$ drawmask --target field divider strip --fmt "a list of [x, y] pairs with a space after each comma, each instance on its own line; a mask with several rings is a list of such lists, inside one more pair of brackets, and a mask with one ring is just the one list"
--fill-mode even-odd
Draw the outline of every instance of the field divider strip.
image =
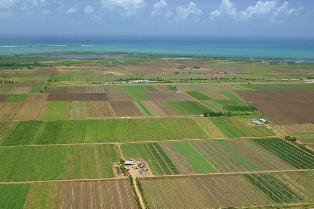
[[[122, 142], [124, 141], [118, 142], [119, 141], [113, 142], [103, 142], [77, 143], [54, 144], [31, 144], [11, 145], [0, 145], [0, 149], [2, 147], [35, 147], [54, 146], [77, 146], [96, 145], [102, 145], [109, 144], [107, 145], [126, 144], [138, 144], [147, 143], [172, 142], [197, 141], [216, 140], [231, 140], [229, 141], [236, 140], [246, 140], [261, 139], [261, 137], [237, 137], [231, 138], [225, 137], [221, 138], [217, 137], [212, 137], [214, 138], [196, 139], [169, 139], [154, 141], [134, 141]], [[265, 136], [264, 138], [274, 138], [274, 136], [268, 136], [270, 137]]]
[[[301, 172], [305, 172], [314, 171], [314, 169], [292, 169], [288, 170], [284, 170], [264, 171], [254, 171], [232, 172], [216, 173], [190, 174], [186, 174], [166, 175], [146, 176], [138, 177], [138, 179], [151, 179], [170, 178], [178, 178], [182, 177], [182, 178], [202, 176], [229, 176], [247, 174], [267, 174], [286, 173]], [[98, 181], [123, 180], [130, 179], [127, 177], [106, 177], [108, 178], [80, 179], [68, 179], [60, 180], [62, 179], [56, 180], [58, 179], [52, 180], [47, 180], [15, 181], [0, 181], [0, 185], [11, 184], [28, 184], [37, 183], [58, 182], [83, 182]]]

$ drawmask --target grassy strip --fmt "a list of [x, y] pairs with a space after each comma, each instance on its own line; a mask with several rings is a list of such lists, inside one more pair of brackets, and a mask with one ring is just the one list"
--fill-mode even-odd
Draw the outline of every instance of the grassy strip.
[[187, 91], [186, 93], [194, 98], [198, 100], [211, 100], [211, 98], [206, 95], [203, 94], [197, 91]]
[[211, 173], [216, 171], [215, 169], [202, 155], [194, 146], [187, 142], [173, 142], [174, 145], [179, 152], [183, 154], [183, 155], [189, 162], [198, 173]]
[[303, 169], [310, 169], [314, 168], [314, 156], [311, 154], [289, 143], [279, 139], [273, 138], [269, 139], [258, 139], [254, 140], [255, 142], [269, 150], [292, 165], [298, 168]]
[[169, 105], [173, 108], [175, 109], [179, 112], [185, 115], [202, 115], [206, 112], [209, 111], [209, 108], [208, 108], [204, 105], [198, 102], [194, 101], [169, 101]]
[[255, 186], [259, 189], [267, 196], [272, 200], [277, 203], [282, 203], [295, 202], [302, 199], [295, 194], [285, 185], [277, 179], [267, 174], [244, 174], [244, 177]]
[[134, 101], [134, 103], [135, 105], [144, 116], [151, 116], [151, 114], [141, 101]]
[[144, 203], [146, 209], [149, 209], [150, 208], [146, 199], [145, 194], [143, 187], [141, 183], [138, 179], [139, 178], [134, 179], [136, 180], [136, 183], [140, 193], [142, 197], [142, 199]]
[[172, 161], [170, 159], [158, 143], [153, 143], [153, 144], [155, 148], [161, 156], [162, 158], [165, 162], [171, 171], [172, 174], [179, 174], [179, 173]]
[[132, 176], [129, 176], [129, 180], [134, 196], [135, 200], [137, 204], [137, 208], [141, 209], [141, 206], [139, 198], [137, 194], [136, 195], [136, 191], [135, 186], [137, 185], [134, 185]]
[[6, 102], [21, 102], [25, 101], [28, 97], [28, 95], [23, 94], [19, 95], [18, 94], [14, 95], [8, 95], [6, 98]]
[[26, 200], [27, 196], [28, 193], [30, 188], [30, 184], [15, 184], [17, 185], [12, 184], [9, 184], [5, 185], [0, 185], [0, 208], [3, 209], [23, 209], [24, 204]]

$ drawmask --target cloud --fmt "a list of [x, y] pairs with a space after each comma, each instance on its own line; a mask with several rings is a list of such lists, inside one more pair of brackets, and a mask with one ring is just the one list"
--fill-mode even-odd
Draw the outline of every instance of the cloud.
[[237, 9], [234, 5], [231, 0], [221, 0], [221, 2], [218, 9], [210, 11], [210, 19], [222, 18], [226, 19], [227, 18], [231, 18], [235, 20], [244, 21], [250, 21], [254, 20], [263, 21], [268, 21], [279, 20], [286, 17], [297, 14], [303, 8], [301, 7], [298, 9], [289, 7], [289, 3], [285, 1], [284, 3], [279, 4], [277, 0], [270, 0], [264, 1], [260, 0], [244, 9], [238, 12]]
[[288, 2], [283, 2], [282, 4], [278, 4], [278, 1], [258, 1], [255, 5], [251, 5], [244, 10], [240, 12], [239, 17], [240, 19], [245, 20], [279, 20], [286, 17], [297, 14], [300, 11], [301, 7], [300, 9], [290, 8]]
[[151, 16], [159, 15], [159, 14], [163, 13], [164, 9], [168, 7], [167, 1], [165, 0], [159, 0], [159, 1], [153, 4], [153, 11], [151, 12]]
[[101, 3], [103, 7], [111, 9], [115, 8], [115, 7], [123, 9], [125, 11], [124, 15], [133, 15], [137, 13], [139, 9], [141, 9], [143, 6], [144, 8], [145, 0], [101, 0]]
[[190, 1], [188, 5], [177, 6], [176, 10], [178, 18], [182, 19], [186, 19], [192, 17], [197, 17], [201, 15], [202, 14], [202, 10], [198, 8], [198, 7], [194, 2]]
[[78, 12], [78, 10], [76, 6], [75, 6], [73, 7], [72, 7], [65, 11], [65, 14], [70, 15], [74, 14]]
[[0, 17], [6, 17], [10, 15], [12, 11], [11, 12], [11, 7], [14, 6], [17, 1], [18, 0], [0, 0]]
[[88, 5], [84, 7], [83, 11], [87, 14], [93, 14], [94, 12], [94, 8], [90, 5]]
[[237, 15], [237, 11], [235, 7], [231, 1], [229, 0], [222, 0], [220, 4], [218, 9], [215, 10], [210, 12], [210, 16], [212, 20], [213, 19], [219, 17], [235, 17]]

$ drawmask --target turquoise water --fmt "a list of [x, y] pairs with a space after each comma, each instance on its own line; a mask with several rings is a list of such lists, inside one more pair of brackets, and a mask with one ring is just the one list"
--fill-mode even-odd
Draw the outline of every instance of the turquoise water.
[[110, 52], [133, 53], [149, 54], [170, 55], [185, 55], [198, 56], [221, 57], [251, 58], [274, 59], [303, 60], [306, 61], [314, 61], [314, 40], [308, 40], [246, 40], [210, 39], [177, 40], [173, 38], [169, 39], [151, 40], [147, 39], [128, 39], [83, 39], [68, 38], [66, 39], [40, 38], [38, 39], [0, 39], [0, 55], [21, 54], [37, 53], [60, 52], [87, 51], [85, 52]]

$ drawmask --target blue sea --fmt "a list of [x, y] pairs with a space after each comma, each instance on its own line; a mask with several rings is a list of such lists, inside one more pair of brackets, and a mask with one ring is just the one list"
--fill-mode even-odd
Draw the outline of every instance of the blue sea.
[[139, 54], [146, 54], [188, 56], [228, 57], [233, 58], [263, 59], [307, 61], [314, 61], [314, 40], [274, 39], [239, 39], [217, 38], [155, 38], [94, 38], [77, 38], [73, 37], [59, 38], [49, 37], [31, 38], [0, 38], [0, 55], [23, 54], [62, 52], [113, 52]]

